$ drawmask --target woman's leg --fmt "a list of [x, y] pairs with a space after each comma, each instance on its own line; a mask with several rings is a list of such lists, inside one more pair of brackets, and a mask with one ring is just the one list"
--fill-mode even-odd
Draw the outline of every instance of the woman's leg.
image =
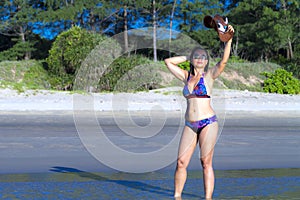
[[186, 126], [185, 126], [180, 142], [178, 154], [177, 165], [175, 173], [174, 183], [175, 189], [174, 193], [174, 197], [180, 197], [184, 187], [184, 185], [186, 181], [187, 175], [187, 171], [186, 169], [189, 163], [196, 146], [197, 142], [197, 134], [190, 128]]
[[201, 156], [200, 158], [203, 169], [203, 180], [204, 184], [205, 198], [208, 199], [212, 199], [212, 196], [214, 188], [214, 181], [215, 181], [213, 168], [212, 163], [213, 155], [214, 151], [214, 147], [216, 143], [218, 132], [218, 126], [217, 121], [213, 123], [208, 125], [201, 131], [199, 138], [199, 143], [201, 152]]

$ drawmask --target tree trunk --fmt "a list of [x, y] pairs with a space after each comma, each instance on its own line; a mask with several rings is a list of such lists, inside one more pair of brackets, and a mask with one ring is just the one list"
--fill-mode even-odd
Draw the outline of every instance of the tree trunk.
[[290, 38], [288, 38], [288, 52], [291, 60], [292, 59], [294, 58], [293, 52], [292, 45]]
[[236, 31], [236, 40], [235, 45], [233, 50], [233, 54], [234, 56], [238, 56], [238, 50], [239, 36], [238, 31]]
[[128, 53], [129, 56], [128, 48], [129, 50], [128, 45], [128, 26], [127, 11], [127, 6], [124, 6], [124, 17], [123, 15], [124, 19], [124, 48], [126, 49], [124, 49], [126, 53]]
[[[287, 40], [288, 45], [287, 54], [287, 59], [293, 59], [294, 56], [293, 55], [292, 45], [290, 37], [288, 35]], [[284, 12], [285, 18], [285, 22], [287, 25], [288, 21], [288, 18], [286, 14], [287, 10], [286, 3], [285, 1], [281, 1]]]
[[169, 40], [169, 54], [171, 54], [171, 49], [170, 49], [172, 38], [172, 31], [173, 21], [175, 9], [176, 4], [176, 0], [174, 0], [171, 14], [170, 19], [170, 25]]
[[156, 38], [156, 28], [157, 24], [156, 19], [156, 5], [155, 0], [153, 0], [153, 50], [154, 62], [157, 62], [157, 53]]
[[91, 9], [89, 17], [89, 23], [93, 32], [96, 33], [95, 21], [95, 17], [94, 14], [93, 9]]
[[[23, 28], [24, 27], [20, 26], [20, 32], [21, 42], [25, 43], [26, 41], [25, 34], [23, 30]], [[26, 50], [24, 57], [25, 60], [29, 60], [30, 59], [30, 55], [31, 53], [27, 51]]]

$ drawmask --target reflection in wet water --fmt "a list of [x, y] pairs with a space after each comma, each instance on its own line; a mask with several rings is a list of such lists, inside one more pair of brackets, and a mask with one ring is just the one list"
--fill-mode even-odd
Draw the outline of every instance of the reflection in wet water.
[[[57, 166], [50, 169], [53, 173], [33, 174], [4, 174], [0, 175], [0, 198], [3, 199], [172, 199], [173, 191], [173, 172], [169, 171], [162, 171], [140, 174], [120, 173], [95, 173], [85, 172], [78, 169]], [[240, 170], [216, 171], [216, 185], [214, 195], [214, 199], [296, 199], [300, 197], [300, 169], [263, 169], [261, 170]], [[199, 199], [203, 198], [203, 190], [202, 175], [201, 171], [191, 171], [185, 187], [182, 199]]]

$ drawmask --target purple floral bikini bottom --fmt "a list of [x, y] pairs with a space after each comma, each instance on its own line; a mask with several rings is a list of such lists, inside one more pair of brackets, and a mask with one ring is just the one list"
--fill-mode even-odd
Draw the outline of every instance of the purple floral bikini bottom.
[[191, 128], [195, 133], [199, 134], [202, 130], [204, 128], [208, 125], [214, 123], [212, 122], [217, 122], [217, 117], [218, 116], [214, 115], [213, 116], [208, 118], [193, 122], [187, 121], [186, 120], [185, 125]]

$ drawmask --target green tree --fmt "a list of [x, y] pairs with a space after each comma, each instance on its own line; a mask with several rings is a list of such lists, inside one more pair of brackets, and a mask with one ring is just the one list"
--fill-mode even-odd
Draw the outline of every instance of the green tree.
[[78, 15], [80, 15], [84, 9], [84, 5], [83, 1], [65, 0], [49, 0], [51, 1], [46, 1], [45, 6], [45, 11], [38, 16], [39, 20], [43, 21], [44, 22], [51, 22], [60, 21], [65, 22], [65, 27], [68, 27], [67, 23], [69, 23], [74, 26], [78, 19]]
[[289, 59], [293, 59], [294, 55], [293, 51], [293, 47], [299, 36], [300, 27], [296, 25], [298, 25], [300, 21], [298, 15], [299, 17], [299, 3], [293, 0], [291, 1], [282, 0], [278, 2], [273, 2], [272, 6], [268, 7], [264, 7], [261, 19], [258, 23], [258, 26], [261, 27], [257, 33], [258, 40], [265, 42], [263, 44], [265, 52], [265, 60], [267, 60], [275, 54], [281, 50], [286, 52], [285, 58]]
[[278, 1], [270, 0], [246, 0], [239, 2], [238, 6], [233, 9], [229, 14], [229, 15], [238, 31], [239, 47], [239, 55], [244, 58], [252, 61], [261, 60], [268, 61], [276, 57], [281, 52], [286, 52], [286, 58], [294, 58], [294, 51], [296, 44], [299, 43], [299, 10], [299, 2], [296, 0], [282, 0]]
[[274, 4], [273, 7], [269, 6], [265, 6], [263, 7], [260, 19], [256, 24], [257, 24], [256, 29], [257, 27], [256, 36], [257, 40], [260, 44], [258, 45], [260, 46], [261, 58], [267, 62], [268, 62], [273, 55], [274, 54], [274, 50], [278, 49], [280, 41], [280, 40], [277, 29], [281, 29], [281, 26], [277, 23], [280, 19], [280, 17], [279, 12], [275, 11], [274, 8]]
[[[39, 10], [33, 6], [37, 2], [29, 0], [16, 0], [12, 1], [8, 0], [1, 1], [0, 12], [0, 19], [2, 19], [0, 22], [0, 33], [7, 36], [12, 37], [17, 37], [15, 42], [16, 46], [12, 49], [12, 56], [10, 57], [16, 57], [13, 59], [18, 59], [23, 58], [26, 60], [30, 59], [31, 53], [34, 49], [34, 43], [28, 39], [31, 33], [32, 35], [32, 27], [28, 24], [36, 22], [36, 19], [39, 14]], [[7, 51], [6, 50], [5, 55], [10, 54], [11, 52]]]
[[[39, 20], [45, 23], [56, 22], [60, 22], [64, 24], [64, 28], [62, 31], [66, 30], [73, 26], [78, 25], [85, 28], [96, 32], [98, 28], [102, 28], [101, 23], [109, 18], [110, 16], [109, 10], [107, 9], [108, 1], [90, 0], [79, 1], [73, 0], [50, 0], [45, 2], [44, 9], [38, 17], [38, 21]], [[88, 16], [85, 14], [89, 14]]]
[[81, 64], [88, 55], [105, 37], [98, 34], [89, 33], [89, 32], [76, 26], [64, 32], [57, 36], [50, 51], [49, 52], [49, 56], [46, 60], [48, 64], [49, 70], [53, 78], [51, 83], [53, 88], [60, 89], [72, 89], [73, 83], [77, 70], [80, 68]]
[[113, 16], [115, 20], [115, 26], [117, 27], [115, 30], [115, 34], [118, 34], [122, 32], [123, 36], [122, 41], [119, 41], [122, 45], [124, 49], [125, 53], [129, 51], [129, 43], [128, 31], [130, 28], [130, 24], [133, 25], [133, 21], [138, 19], [139, 10], [143, 10], [145, 8], [149, 7], [150, 3], [148, 0], [138, 0], [140, 1], [134, 0], [114, 0], [112, 1], [104, 1], [107, 5], [108, 3], [107, 9], [112, 11], [111, 12], [111, 16]]
[[299, 44], [300, 30], [300, 21], [299, 17], [300, 13], [300, 6], [299, 1], [295, 0], [280, 0], [280, 8], [279, 13], [280, 17], [279, 24], [276, 28], [276, 32], [278, 32], [278, 36], [280, 39], [279, 48], [285, 49], [286, 51], [286, 58], [292, 60], [295, 58], [294, 53], [294, 49], [296, 49], [296, 45]]
[[262, 0], [247, 0], [239, 2], [238, 7], [236, 7], [229, 13], [229, 17], [235, 26], [238, 32], [239, 40], [239, 53], [243, 59], [254, 60], [261, 57], [264, 49], [263, 44], [257, 37], [256, 33], [258, 32], [258, 23], [262, 15], [263, 9], [268, 5], [264, 5], [267, 0], [260, 1]]

